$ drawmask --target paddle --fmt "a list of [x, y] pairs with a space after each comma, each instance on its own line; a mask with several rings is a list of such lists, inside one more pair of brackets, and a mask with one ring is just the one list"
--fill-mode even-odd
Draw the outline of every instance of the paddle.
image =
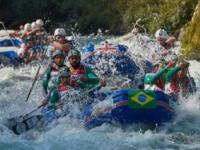
[[191, 92], [194, 93], [196, 92], [196, 90], [195, 86], [196, 88], [195, 83], [189, 72], [189, 69], [187, 73], [189, 79], [189, 83], [191, 88]]
[[[5, 123], [7, 127], [15, 132], [13, 128], [17, 126], [17, 124], [19, 124], [27, 120], [28, 118], [29, 120], [28, 116], [29, 116], [33, 113], [40, 109], [42, 106], [41, 104], [39, 107], [38, 105], [38, 107], [33, 109], [33, 110], [29, 112], [24, 115], [19, 116], [8, 119], [7, 119], [6, 123]], [[37, 116], [39, 116], [38, 114]]]
[[43, 105], [39, 105], [39, 106], [28, 113], [22, 116], [23, 119], [27, 117], [31, 114], [35, 112], [40, 109]]
[[12, 44], [13, 44], [14, 47], [17, 47], [10, 36], [3, 22], [0, 22], [0, 25], [1, 23], [3, 27], [10, 39]]
[[27, 102], [29, 98], [35, 84], [40, 70], [41, 66], [40, 65], [37, 71], [34, 79], [32, 83], [32, 85], [27, 96], [26, 101]]
[[[189, 63], [188, 63], [187, 74], [189, 81], [189, 85], [191, 92], [191, 93], [195, 93], [196, 91], [196, 86], [194, 80], [191, 76], [189, 70]], [[182, 60], [185, 62], [189, 62], [186, 60], [182, 58]]]
[[31, 111], [23, 115], [15, 117], [8, 119], [7, 120], [12, 122], [14, 120], [17, 122], [19, 122], [23, 119], [27, 118], [29, 116], [33, 113], [40, 109], [42, 106], [43, 105], [39, 105], [39, 106], [35, 108]]
[[[27, 96], [26, 101], [27, 102], [29, 98], [35, 84], [37, 80], [41, 67], [41, 65], [40, 65], [37, 71], [33, 81], [32, 84], [32, 85]], [[46, 55], [47, 49], [46, 47], [44, 55]]]
[[[40, 123], [42, 123], [44, 116], [40, 114], [41, 115], [35, 115], [29, 116], [32, 114], [42, 107], [43, 105], [42, 103], [41, 105], [35, 108], [31, 111], [23, 115], [9, 119], [7, 120], [7, 124], [6, 126], [16, 134], [18, 134], [18, 135], [28, 131], [28, 130], [32, 129]], [[83, 94], [88, 94], [93, 91], [98, 90], [102, 87], [101, 86], [99, 83], [98, 85], [90, 89], [83, 91]], [[64, 101], [64, 102], [59, 105], [64, 105], [68, 103], [68, 101]], [[83, 96], [82, 94], [78, 96], [79, 98]], [[113, 90], [116, 88], [111, 89]], [[51, 109], [50, 112], [52, 111]], [[48, 111], [47, 113], [49, 113]], [[67, 115], [66, 113], [65, 115]]]

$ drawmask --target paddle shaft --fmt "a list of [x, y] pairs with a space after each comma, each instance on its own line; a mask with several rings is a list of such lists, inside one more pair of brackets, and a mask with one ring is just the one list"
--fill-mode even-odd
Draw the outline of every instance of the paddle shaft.
[[0, 25], [1, 23], [3, 27], [10, 39], [12, 44], [13, 44], [14, 47], [17, 47], [10, 36], [9, 35], [9, 34], [3, 22], [0, 22]]
[[189, 83], [191, 87], [192, 93], [196, 92], [195, 91], [194, 87], [195, 89], [193, 82], [191, 80], [191, 76], [189, 72], [189, 69], [187, 73], [189, 78]]
[[32, 83], [31, 89], [30, 89], [26, 99], [26, 103], [27, 102], [29, 98], [35, 84], [40, 70], [41, 68], [41, 67], [40, 65], [37, 71], [34, 79]]
[[22, 118], [24, 118], [28, 116], [36, 111], [42, 107], [42, 105], [38, 106], [38, 107], [34, 109], [30, 112], [22, 116]]
[[[30, 89], [26, 99], [26, 103], [27, 102], [29, 98], [35, 84], [35, 83], [37, 80], [39, 74], [40, 68], [41, 70], [41, 65], [40, 65], [37, 71], [34, 79], [32, 84], [31, 89]], [[47, 49], [46, 47], [44, 54], [46, 55], [47, 51]]]

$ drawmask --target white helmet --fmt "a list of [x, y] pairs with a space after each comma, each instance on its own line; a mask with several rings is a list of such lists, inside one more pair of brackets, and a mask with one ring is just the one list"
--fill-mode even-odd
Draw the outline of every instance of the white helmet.
[[73, 40], [73, 36], [68, 36], [67, 39], [68, 41], [72, 41]]
[[42, 19], [37, 19], [36, 22], [36, 24], [40, 26], [41, 28], [44, 24], [44, 21], [43, 23]]
[[54, 36], [60, 36], [58, 35], [65, 36], [66, 34], [66, 32], [64, 28], [57, 28], [54, 32]]
[[102, 30], [100, 28], [96, 31], [99, 33], [102, 33]]
[[166, 31], [167, 30], [161, 29], [160, 29], [156, 31], [155, 36], [157, 38], [167, 39], [169, 37]]
[[31, 24], [30, 23], [26, 23], [24, 27], [25, 32], [26, 31], [30, 31], [31, 29]]
[[37, 23], [36, 22], [32, 22], [31, 27], [32, 29], [37, 28], [39, 27]]

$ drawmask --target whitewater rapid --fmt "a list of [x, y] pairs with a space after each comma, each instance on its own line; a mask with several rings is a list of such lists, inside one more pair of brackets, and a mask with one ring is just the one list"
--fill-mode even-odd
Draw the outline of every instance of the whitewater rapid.
[[[130, 125], [126, 128], [105, 124], [99, 127], [89, 130], [84, 129], [81, 125], [69, 121], [68, 118], [62, 119], [60, 124], [48, 130], [34, 130], [19, 136], [15, 135], [11, 132], [3, 125], [3, 121], [8, 118], [24, 114], [37, 107], [44, 98], [41, 85], [41, 77], [36, 83], [29, 99], [27, 103], [25, 100], [32, 84], [33, 79], [40, 65], [30, 65], [18, 68], [6, 67], [0, 69], [0, 150], [46, 150], [122, 150], [136, 150], [141, 149], [145, 150], [164, 149], [183, 149], [187, 150], [200, 149], [200, 95], [199, 91], [200, 87], [200, 62], [193, 60], [190, 63], [190, 74], [195, 80], [198, 89], [196, 94], [191, 96], [186, 99], [182, 99], [181, 105], [177, 106], [177, 116], [173, 122], [167, 123], [163, 126], [155, 128], [151, 130], [142, 128], [137, 124]], [[138, 54], [142, 49], [142, 53], [151, 60], [152, 58], [149, 54], [149, 50], [158, 48], [148, 39], [152, 38], [140, 35], [139, 43], [135, 37], [124, 40], [129, 47], [129, 50], [132, 54], [135, 58], [134, 52]], [[40, 75], [45, 70], [45, 66], [43, 66]], [[115, 80], [114, 76], [112, 80]]]

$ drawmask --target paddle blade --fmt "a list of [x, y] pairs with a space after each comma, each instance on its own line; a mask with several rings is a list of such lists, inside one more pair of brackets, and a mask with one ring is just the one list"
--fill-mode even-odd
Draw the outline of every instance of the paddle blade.
[[7, 120], [6, 126], [16, 134], [18, 135], [28, 131], [31, 129], [32, 129], [39, 124], [39, 123], [43, 117], [42, 115], [36, 115], [32, 116], [28, 118], [24, 119], [20, 118], [21, 119], [19, 120], [16, 119], [18, 118], [19, 119], [18, 117], [16, 118], [13, 118]]

